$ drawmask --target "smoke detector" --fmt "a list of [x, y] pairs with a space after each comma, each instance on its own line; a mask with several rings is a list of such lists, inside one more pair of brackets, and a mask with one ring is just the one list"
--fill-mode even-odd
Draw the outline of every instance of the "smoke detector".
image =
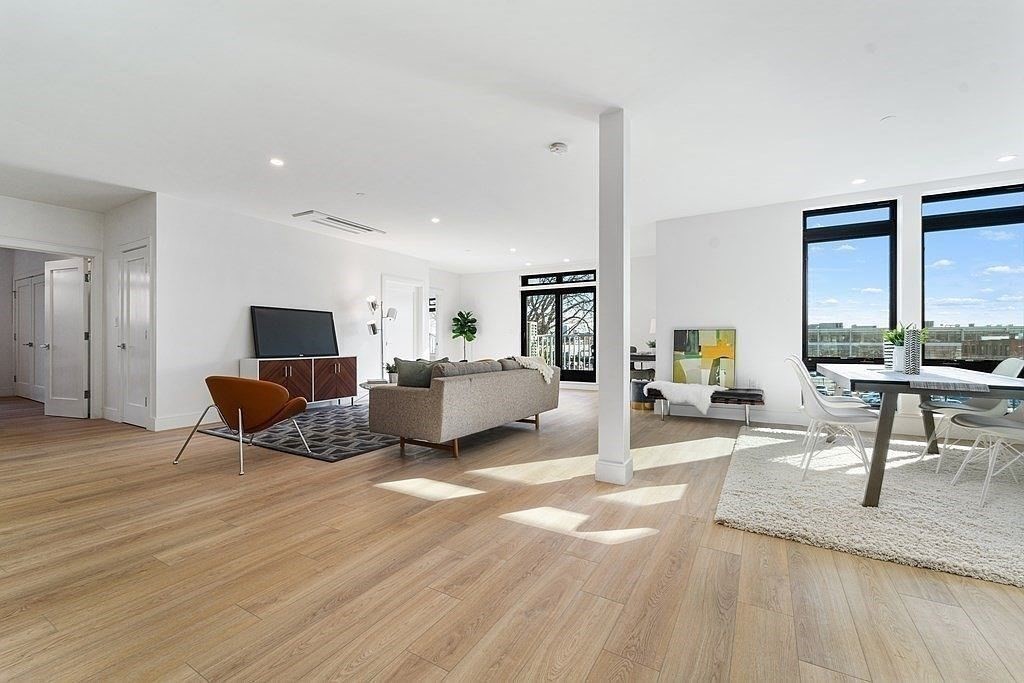
[[549, 152], [556, 155], [562, 155], [568, 153], [568, 145], [563, 142], [554, 142], [548, 145]]
[[314, 223], [346, 232], [354, 234], [386, 234], [383, 230], [361, 224], [316, 210], [308, 210], [292, 214], [293, 218], [302, 218], [307, 219]]

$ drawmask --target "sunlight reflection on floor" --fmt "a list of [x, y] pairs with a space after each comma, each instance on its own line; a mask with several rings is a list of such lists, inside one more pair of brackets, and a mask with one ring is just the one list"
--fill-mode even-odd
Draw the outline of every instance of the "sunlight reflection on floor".
[[596, 496], [597, 500], [636, 506], [649, 506], [682, 500], [687, 484], [671, 484], [673, 485], [653, 486], [634, 488], [626, 488], [620, 491]]
[[589, 515], [551, 507], [539, 507], [500, 515], [503, 519], [581, 539], [608, 545], [615, 545], [657, 534], [658, 530], [651, 528], [642, 528], [620, 529], [581, 532], [576, 530], [589, 519]]
[[[511, 465], [471, 470], [468, 473], [510, 482], [534, 485], [563, 481], [581, 476], [594, 476], [597, 455], [586, 455], [537, 461]], [[730, 456], [735, 439], [723, 437], [710, 437], [683, 442], [631, 449], [635, 471]]]
[[412, 478], [410, 479], [379, 483], [375, 487], [393, 491], [432, 501], [440, 501], [482, 494], [486, 492], [485, 491], [425, 478]]

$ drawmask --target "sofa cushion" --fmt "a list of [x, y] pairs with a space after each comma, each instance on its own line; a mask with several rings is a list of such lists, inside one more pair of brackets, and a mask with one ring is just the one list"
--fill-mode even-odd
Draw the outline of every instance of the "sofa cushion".
[[502, 370], [515, 370], [522, 369], [522, 365], [510, 357], [508, 358], [503, 358], [498, 361], [501, 364]]
[[449, 377], [492, 372], [498, 372], [502, 370], [501, 364], [496, 361], [479, 361], [475, 362], [445, 363], [438, 363], [433, 366], [432, 371], [433, 377]]
[[428, 388], [432, 378], [432, 368], [437, 365], [443, 363], [444, 361], [403, 360], [396, 357], [394, 361], [397, 368], [398, 379], [397, 386]]

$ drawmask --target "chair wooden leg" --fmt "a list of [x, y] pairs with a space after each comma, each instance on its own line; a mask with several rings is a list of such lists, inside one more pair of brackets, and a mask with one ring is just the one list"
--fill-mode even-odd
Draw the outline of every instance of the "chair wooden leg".
[[239, 407], [238, 412], [238, 424], [239, 446], [239, 459], [240, 467], [239, 476], [244, 475], [244, 457], [243, 453], [244, 445], [244, 436], [242, 411]]
[[453, 457], [457, 459], [459, 458], [459, 443], [457, 438], [452, 441], [452, 449]]

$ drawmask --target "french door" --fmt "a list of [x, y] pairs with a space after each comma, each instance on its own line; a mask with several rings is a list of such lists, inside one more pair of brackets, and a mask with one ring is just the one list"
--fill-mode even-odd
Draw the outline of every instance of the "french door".
[[585, 286], [527, 290], [521, 292], [521, 321], [522, 355], [541, 356], [549, 363], [561, 368], [562, 381], [596, 382], [596, 286]]

